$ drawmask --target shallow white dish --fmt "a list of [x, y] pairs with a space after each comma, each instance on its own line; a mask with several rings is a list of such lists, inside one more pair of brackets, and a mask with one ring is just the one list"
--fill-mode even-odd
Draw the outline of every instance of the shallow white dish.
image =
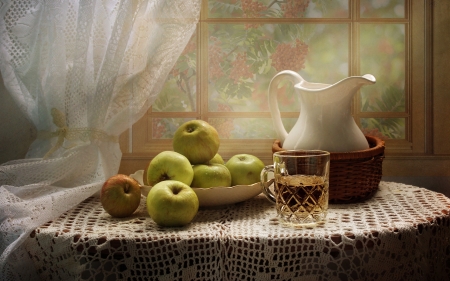
[[[224, 205], [237, 203], [248, 200], [261, 193], [262, 189], [260, 183], [256, 183], [251, 185], [241, 185], [230, 187], [223, 187], [201, 188], [192, 188], [196, 193], [199, 200], [200, 206], [207, 207]], [[151, 188], [151, 186], [144, 185], [143, 180], [144, 170], [139, 170], [129, 176], [135, 179], [142, 185], [141, 192], [144, 196], [147, 196]]]

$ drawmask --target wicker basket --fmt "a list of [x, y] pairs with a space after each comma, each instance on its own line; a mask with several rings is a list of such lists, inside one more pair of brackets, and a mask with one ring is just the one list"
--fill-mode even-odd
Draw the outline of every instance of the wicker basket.
[[[365, 150], [340, 153], [330, 153], [330, 175], [329, 198], [329, 203], [353, 203], [362, 201], [371, 197], [377, 190], [382, 174], [382, 164], [384, 157], [385, 142], [380, 139], [370, 136], [366, 136], [370, 148]], [[280, 146], [280, 141], [275, 140], [272, 146], [272, 152], [282, 151], [283, 150]]]

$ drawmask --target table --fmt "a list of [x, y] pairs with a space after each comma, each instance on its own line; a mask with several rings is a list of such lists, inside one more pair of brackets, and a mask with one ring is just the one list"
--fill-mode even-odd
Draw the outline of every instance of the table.
[[378, 191], [373, 198], [361, 203], [340, 205], [330, 205], [327, 222], [314, 228], [287, 228], [277, 220], [274, 206], [261, 194], [245, 202], [216, 208], [201, 209], [192, 223], [182, 228], [159, 228], [147, 214], [144, 200], [132, 218], [114, 219], [104, 212], [98, 198], [90, 198], [57, 219], [42, 226], [31, 233], [26, 246], [43, 280], [278, 280], [448, 280], [450, 276], [450, 199], [441, 194], [417, 187], [397, 183], [381, 182]]

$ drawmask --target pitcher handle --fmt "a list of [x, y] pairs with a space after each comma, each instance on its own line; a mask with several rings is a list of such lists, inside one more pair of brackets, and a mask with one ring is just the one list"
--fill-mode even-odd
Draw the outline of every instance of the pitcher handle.
[[270, 83], [269, 88], [268, 96], [269, 102], [269, 107], [273, 121], [274, 127], [281, 144], [281, 146], [286, 138], [287, 138], [288, 134], [282, 122], [277, 100], [277, 87], [281, 80], [287, 79], [293, 83], [294, 85], [305, 81], [299, 74], [293, 71], [289, 70], [285, 70], [280, 72], [273, 77]]

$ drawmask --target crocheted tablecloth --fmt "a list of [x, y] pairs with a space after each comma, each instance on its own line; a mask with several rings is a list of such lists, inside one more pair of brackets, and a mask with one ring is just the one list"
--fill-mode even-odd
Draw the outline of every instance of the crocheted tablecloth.
[[43, 280], [258, 280], [448, 280], [450, 273], [450, 199], [441, 194], [421, 188], [397, 183], [381, 182], [377, 194], [365, 202], [352, 204], [330, 205], [326, 223], [310, 228], [288, 228], [278, 221], [274, 205], [261, 194], [245, 202], [215, 208], [201, 209], [192, 223], [182, 228], [165, 228], [157, 226], [147, 214], [144, 199], [135, 214], [129, 218], [119, 219], [112, 218], [103, 209], [98, 198], [90, 198], [56, 220], [43, 225], [32, 233], [25, 244]]

